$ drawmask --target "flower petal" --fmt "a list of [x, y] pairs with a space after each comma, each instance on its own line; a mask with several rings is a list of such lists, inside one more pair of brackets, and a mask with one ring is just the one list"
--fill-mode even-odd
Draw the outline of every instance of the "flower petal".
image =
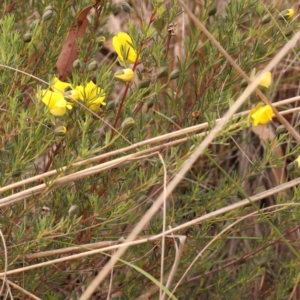
[[54, 77], [52, 81], [52, 82], [51, 86], [54, 92], [59, 92], [64, 93], [67, 87], [68, 88], [73, 89], [72, 85], [69, 83], [68, 83], [61, 81], [56, 77]]
[[133, 47], [133, 43], [131, 37], [127, 34], [123, 32], [119, 32], [118, 35], [113, 37], [112, 42], [114, 48], [118, 55], [120, 61], [132, 64], [137, 60], [137, 54], [134, 48]]

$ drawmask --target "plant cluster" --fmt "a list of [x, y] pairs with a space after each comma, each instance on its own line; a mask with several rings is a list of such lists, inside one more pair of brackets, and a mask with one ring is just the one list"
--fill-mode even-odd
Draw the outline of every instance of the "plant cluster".
[[[283, 114], [294, 129], [299, 123], [297, 100], [299, 75], [296, 71], [299, 61], [297, 44], [271, 72], [264, 68], [297, 33], [299, 8], [291, 1], [280, 7], [272, 6], [271, 1], [229, 1], [223, 10], [219, 0], [185, 1], [191, 10], [233, 60], [247, 75], [245, 79], [190, 17], [177, 0], [164, 1], [159, 0], [119, 2], [109, 0], [47, 1], [21, 1], [17, 4], [13, 1], [0, 5], [0, 155], [1, 279], [3, 283], [0, 294], [7, 295], [12, 299], [86, 299], [82, 295], [115, 254], [140, 221], [144, 219], [160, 196], [166, 195], [166, 188], [185, 166], [210, 134], [216, 132], [213, 140], [184, 175], [153, 216], [147, 220], [122, 257], [92, 292], [91, 299], [166, 299], [285, 299], [298, 296], [299, 201], [298, 176], [300, 172], [299, 139], [280, 123], [276, 113]], [[239, 109], [219, 131], [215, 131], [225, 115], [256, 79], [259, 90], [251, 94]], [[263, 103], [260, 92], [267, 97], [271, 103]]]

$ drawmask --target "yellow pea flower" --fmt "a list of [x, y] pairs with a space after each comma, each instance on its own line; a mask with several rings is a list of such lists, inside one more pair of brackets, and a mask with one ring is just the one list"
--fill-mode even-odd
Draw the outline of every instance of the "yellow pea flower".
[[38, 98], [41, 98], [42, 102], [46, 104], [49, 108], [51, 114], [55, 116], [62, 116], [66, 113], [66, 109], [72, 109], [72, 105], [71, 105], [64, 99], [64, 95], [62, 93], [58, 92], [53, 92], [49, 90], [41, 90], [37, 95]]
[[269, 88], [272, 82], [272, 77], [271, 72], [266, 72], [264, 75], [264, 76], [260, 82], [259, 85], [265, 87], [265, 88]]
[[291, 20], [294, 17], [295, 13], [296, 12], [292, 9], [287, 9], [285, 10], [281, 12], [280, 11], [280, 16], [278, 17], [283, 18], [287, 20]]
[[64, 126], [57, 126], [59, 127], [55, 128], [54, 132], [56, 136], [65, 136], [67, 132], [67, 128]]
[[137, 54], [134, 48], [132, 47], [133, 43], [131, 37], [127, 34], [123, 32], [119, 32], [118, 35], [113, 37], [112, 42], [114, 49], [117, 52], [119, 60], [126, 63], [133, 64], [137, 59]]
[[49, 108], [50, 113], [56, 116], [62, 116], [66, 113], [66, 109], [72, 109], [72, 104], [65, 99], [69, 99], [70, 101], [79, 100], [79, 94], [73, 87], [70, 83], [66, 83], [61, 81], [55, 76], [51, 82], [51, 86], [52, 91], [48, 89], [41, 90], [36, 96], [42, 100]]
[[88, 108], [92, 110], [93, 111], [97, 111], [99, 110], [101, 105], [105, 107], [106, 104], [104, 100], [105, 99], [105, 95], [101, 89], [101, 88], [98, 87], [91, 81], [86, 84], [87, 85], [82, 85], [82, 84], [76, 87], [76, 91], [80, 92], [79, 93], [79, 96], [82, 101], [84, 101]]
[[125, 82], [127, 82], [131, 81], [134, 75], [134, 71], [132, 69], [128, 68], [127, 69], [123, 69], [119, 71], [114, 74], [114, 77], [121, 80]]
[[266, 124], [271, 121], [273, 116], [273, 112], [272, 107], [268, 105], [264, 106], [263, 105], [262, 103], [259, 103], [255, 108], [251, 109], [249, 116], [249, 121], [251, 121], [255, 127], [256, 126], [259, 124], [265, 125]]

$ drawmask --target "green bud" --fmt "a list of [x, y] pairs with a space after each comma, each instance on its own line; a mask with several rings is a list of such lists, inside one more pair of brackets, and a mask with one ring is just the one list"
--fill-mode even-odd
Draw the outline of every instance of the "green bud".
[[22, 172], [21, 168], [16, 168], [12, 173], [12, 177], [19, 177], [22, 173]]
[[150, 83], [151, 83], [150, 79], [146, 78], [146, 79], [141, 80], [138, 85], [139, 90], [140, 89], [149, 87]]
[[104, 36], [100, 36], [96, 38], [96, 43], [100, 46], [101, 46], [106, 42], [106, 38]]
[[67, 132], [67, 128], [64, 126], [57, 126], [59, 127], [55, 128], [54, 132], [55, 136], [65, 136]]
[[121, 5], [121, 9], [125, 12], [129, 14], [131, 13], [131, 6], [126, 2], [122, 2]]
[[149, 200], [145, 203], [142, 205], [142, 209], [144, 212], [150, 209], [152, 206], [154, 202], [151, 198], [150, 200]]
[[271, 17], [268, 13], [267, 15], [265, 15], [262, 19], [262, 24], [266, 24], [270, 22], [272, 18]]
[[247, 86], [248, 84], [246, 80], [244, 78], [241, 82], [241, 84], [240, 84], [242, 88], [248, 87]]
[[244, 193], [243, 195], [241, 191], [237, 191], [237, 194], [236, 194], [239, 199], [241, 200], [245, 198]]
[[148, 110], [153, 107], [155, 103], [155, 100], [156, 99], [152, 98], [146, 102], [147, 107], [147, 111]]
[[216, 14], [217, 10], [216, 6], [209, 8], [208, 11], [208, 16], [214, 16]]
[[178, 117], [176, 115], [173, 115], [173, 117], [172, 115], [170, 119], [173, 121], [171, 122], [178, 123]]
[[78, 59], [76, 59], [73, 63], [73, 68], [76, 69], [81, 69], [82, 67], [82, 62]]
[[276, 130], [276, 135], [278, 135], [282, 134], [287, 133], [287, 131], [284, 125], [281, 125], [277, 127]]
[[73, 205], [69, 208], [68, 213], [70, 218], [72, 218], [76, 217], [79, 213], [79, 209], [78, 205]]
[[132, 129], [135, 123], [134, 119], [130, 117], [126, 118], [123, 122], [121, 126], [122, 127], [122, 131], [124, 132], [128, 131]]
[[106, 111], [112, 111], [116, 112], [116, 105], [115, 101], [109, 101], [106, 106]]
[[93, 71], [97, 69], [98, 67], [98, 65], [96, 61], [92, 61], [87, 67], [88, 71]]
[[298, 170], [298, 161], [295, 161], [287, 165], [287, 170], [288, 172], [292, 172], [296, 170], [297, 168]]
[[146, 195], [144, 195], [140, 196], [137, 200], [137, 204], [140, 204], [146, 201], [148, 198]]
[[180, 73], [178, 69], [176, 69], [172, 71], [169, 77], [170, 82], [172, 80], [178, 79], [177, 78], [179, 77]]
[[162, 78], [168, 76], [168, 68], [166, 67], [162, 67], [162, 68], [158, 70], [156, 77], [157, 79]]
[[47, 10], [47, 12], [46, 10], [42, 16], [42, 21], [45, 21], [51, 19], [54, 15], [54, 11], [52, 10]]
[[44, 8], [44, 13], [47, 11], [51, 11], [49, 10], [54, 11], [54, 6], [53, 8], [52, 4], [49, 5]]
[[290, 37], [294, 32], [292, 28], [288, 28], [284, 30], [283, 33], [285, 37]]
[[23, 39], [25, 43], [29, 43], [31, 41], [32, 37], [32, 35], [28, 32], [23, 35]]

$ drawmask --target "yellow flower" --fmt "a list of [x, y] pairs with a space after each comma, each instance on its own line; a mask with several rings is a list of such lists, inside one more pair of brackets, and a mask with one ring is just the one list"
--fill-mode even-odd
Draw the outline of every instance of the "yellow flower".
[[127, 69], [123, 69], [115, 73], [114, 77], [118, 79], [120, 79], [125, 82], [127, 82], [131, 81], [134, 75], [134, 71], [132, 69], [128, 68]]
[[132, 64], [137, 60], [137, 54], [133, 47], [132, 48], [133, 43], [131, 37], [127, 34], [123, 32], [119, 32], [118, 35], [113, 37], [112, 42], [114, 48], [118, 55], [119, 61], [124, 62]]
[[71, 105], [64, 99], [64, 95], [62, 93], [58, 92], [53, 92], [49, 90], [41, 90], [37, 95], [38, 98], [41, 98], [42, 102], [43, 102], [49, 107], [50, 113], [54, 115], [55, 116], [62, 116], [66, 113], [66, 109], [72, 109], [72, 105]]
[[57, 126], [59, 127], [55, 128], [54, 132], [56, 136], [62, 136], [66, 135], [67, 131], [67, 128], [64, 126]]
[[298, 168], [300, 168], [300, 156], [297, 156], [299, 157], [295, 160], [298, 164]]
[[51, 83], [51, 87], [52, 91], [48, 89], [41, 90], [38, 94], [37, 92], [37, 97], [39, 98], [49, 107], [50, 113], [56, 116], [62, 116], [66, 113], [66, 109], [72, 109], [72, 104], [67, 101], [66, 102], [66, 98], [72, 100], [79, 100], [79, 94], [73, 87], [70, 83], [66, 83], [61, 81], [56, 77], [54, 77]]
[[285, 10], [280, 13], [280, 17], [285, 19], [288, 20], [292, 19], [294, 17], [295, 13], [296, 12], [292, 9], [287, 9]]
[[272, 107], [268, 105], [264, 106], [263, 105], [262, 103], [259, 103], [255, 108], [251, 109], [249, 116], [249, 120], [253, 123], [254, 126], [256, 126], [259, 124], [265, 125], [266, 124], [271, 121], [273, 116], [273, 112]]
[[266, 72], [264, 75], [264, 76], [260, 82], [259, 85], [265, 87], [265, 88], [269, 88], [272, 82], [272, 77], [271, 72]]
[[105, 95], [101, 89], [101, 88], [98, 87], [91, 81], [85, 85], [80, 84], [82, 85], [76, 87], [76, 91], [80, 92], [79, 93], [79, 96], [82, 101], [84, 101], [88, 108], [92, 110], [93, 111], [97, 111], [99, 110], [101, 105], [105, 106], [106, 104], [104, 100], [105, 99]]

